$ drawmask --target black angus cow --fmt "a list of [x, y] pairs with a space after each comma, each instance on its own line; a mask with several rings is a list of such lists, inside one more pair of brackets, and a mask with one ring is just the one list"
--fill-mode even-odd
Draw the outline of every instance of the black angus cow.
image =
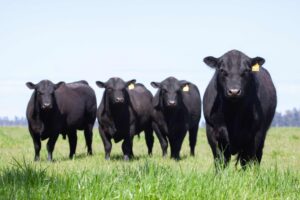
[[150, 91], [143, 85], [139, 83], [135, 83], [137, 80], [124, 81], [120, 78], [110, 78], [106, 83], [98, 81], [96, 83], [98, 87], [105, 89], [102, 99], [97, 112], [97, 117], [99, 124], [99, 132], [102, 139], [105, 151], [105, 159], [109, 160], [112, 147], [111, 139], [113, 139], [116, 143], [122, 140], [124, 140], [122, 144], [122, 149], [124, 156], [124, 160], [128, 160], [133, 157], [133, 151], [132, 149], [134, 136], [143, 131], [145, 132], [145, 137], [149, 155], [152, 155], [153, 140], [154, 141], [151, 119], [152, 105], [152, 99], [153, 97]]
[[243, 168], [249, 161], [260, 162], [262, 157], [264, 143], [267, 131], [273, 118], [275, 111], [277, 102], [276, 91], [268, 71], [262, 67], [265, 61], [262, 57], [251, 58], [238, 50], [233, 50], [226, 53], [219, 58], [209, 57], [204, 58], [204, 62], [209, 66], [215, 70], [214, 75], [209, 84], [205, 92], [203, 106], [206, 123], [206, 129], [208, 141], [211, 147], [215, 161], [221, 160], [222, 166], [226, 166], [231, 156], [237, 154], [237, 163], [239, 160]]
[[96, 117], [97, 106], [96, 101], [95, 91], [90, 87], [86, 81], [80, 81], [66, 84], [62, 82], [55, 84], [48, 80], [41, 80], [37, 85], [30, 82], [26, 83], [27, 87], [34, 90], [27, 107], [27, 111], [26, 114], [28, 122], [28, 128], [33, 140], [35, 152], [35, 161], [40, 159], [41, 140], [49, 139], [47, 143], [48, 156], [48, 160], [52, 161], [52, 155], [56, 141], [60, 133], [65, 137], [68, 136], [70, 148], [69, 158], [73, 158], [76, 150], [77, 140], [76, 130], [84, 130], [84, 132], [87, 148], [87, 152], [90, 156], [92, 153], [92, 138], [93, 134], [92, 130]]
[[184, 80], [180, 81], [173, 77], [170, 77], [161, 82], [151, 82], [152, 87], [159, 89], [153, 99], [153, 107], [154, 107], [152, 115], [153, 121], [153, 128], [156, 133], [161, 145], [164, 158], [167, 154], [168, 140], [171, 148], [171, 158], [179, 159], [181, 146], [187, 131], [189, 131], [190, 154], [194, 157], [198, 130], [201, 113], [201, 99], [199, 91], [196, 85]]

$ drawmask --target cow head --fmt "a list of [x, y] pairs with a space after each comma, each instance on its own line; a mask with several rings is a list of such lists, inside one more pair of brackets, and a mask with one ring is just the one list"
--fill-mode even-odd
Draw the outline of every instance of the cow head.
[[97, 86], [101, 88], [105, 88], [105, 92], [108, 98], [108, 101], [113, 104], [117, 104], [121, 105], [127, 103], [128, 97], [127, 89], [129, 85], [133, 84], [137, 81], [134, 79], [126, 82], [119, 78], [111, 78], [106, 82], [96, 81]]
[[35, 90], [36, 98], [36, 102], [40, 109], [41, 108], [43, 110], [51, 110], [53, 106], [54, 102], [54, 93], [57, 88], [59, 88], [60, 85], [64, 84], [64, 82], [60, 82], [56, 84], [55, 84], [48, 80], [43, 80], [36, 84], [35, 84], [31, 82], [27, 82], [26, 85], [29, 89], [33, 89]]
[[212, 68], [216, 69], [217, 75], [217, 79], [218, 85], [222, 88], [224, 96], [229, 99], [234, 99], [235, 100], [243, 97], [247, 92], [248, 87], [251, 83], [253, 79], [253, 73], [259, 73], [252, 71], [252, 66], [257, 65], [262, 66], [266, 60], [260, 57], [250, 58], [246, 55], [241, 52], [236, 50], [233, 50], [226, 53], [222, 57], [217, 58], [210, 56], [203, 59], [205, 63]]
[[151, 82], [152, 87], [160, 89], [159, 90], [159, 97], [158, 99], [154, 99], [153, 103], [155, 107], [159, 105], [168, 108], [175, 109], [173, 108], [178, 108], [182, 103], [182, 97], [183, 87], [184, 87], [190, 83], [186, 81], [180, 81], [173, 77], [170, 77], [161, 82]]

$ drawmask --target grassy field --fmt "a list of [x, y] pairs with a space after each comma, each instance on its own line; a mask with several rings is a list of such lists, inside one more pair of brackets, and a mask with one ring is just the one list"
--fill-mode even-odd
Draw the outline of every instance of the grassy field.
[[181, 152], [182, 160], [177, 162], [169, 158], [163, 159], [161, 155], [161, 151], [158, 140], [155, 138], [154, 151], [152, 158], [146, 155], [147, 150], [143, 136], [139, 139], [135, 137], [134, 146], [135, 160], [128, 162], [122, 161], [121, 143], [113, 144], [112, 157], [110, 161], [105, 161], [103, 146], [97, 130], [94, 131], [93, 156], [87, 157], [82, 132], [78, 133], [79, 138], [77, 148], [77, 156], [72, 161], [68, 159], [69, 148], [67, 140], [59, 138], [54, 151], [54, 163], [47, 162], [46, 142], [42, 142], [41, 162], [33, 162], [34, 152], [31, 138], [26, 128], [14, 127], [1, 127], [0, 132], [0, 199], [138, 199], [274, 199], [300, 199], [300, 128], [274, 128], [270, 130], [266, 140], [263, 159], [260, 167], [250, 167], [244, 171], [234, 165], [234, 158], [228, 168], [218, 173], [214, 171], [212, 155], [205, 136], [205, 129], [200, 129], [195, 158], [190, 157], [187, 136]]

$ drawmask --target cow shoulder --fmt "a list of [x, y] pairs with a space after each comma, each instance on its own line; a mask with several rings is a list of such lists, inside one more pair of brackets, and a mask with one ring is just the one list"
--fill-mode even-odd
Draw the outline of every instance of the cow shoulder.
[[130, 101], [130, 103], [133, 109], [137, 111], [137, 112], [145, 110], [150, 110], [148, 109], [152, 108], [152, 99], [153, 97], [151, 93], [143, 84], [138, 83], [134, 85], [134, 88], [128, 89], [127, 90], [129, 95]]
[[210, 81], [205, 91], [203, 99], [203, 108], [204, 116], [207, 122], [208, 120], [209, 122], [210, 116], [211, 116], [215, 113], [213, 113], [212, 112], [216, 111], [213, 108], [216, 103], [218, 94], [217, 87], [217, 74], [215, 73], [213, 77]]
[[198, 107], [199, 104], [201, 104], [201, 100], [200, 93], [196, 85], [195, 85], [191, 83], [190, 85], [189, 83], [188, 90], [186, 90], [182, 92], [183, 94], [183, 101], [187, 107], [191, 107], [196, 106]]
[[268, 115], [273, 116], [277, 105], [277, 98], [276, 89], [274, 85], [271, 77], [269, 73], [266, 69], [262, 67], [260, 71], [256, 75], [256, 79], [257, 79], [255, 87], [257, 88], [257, 94], [260, 104], [265, 115], [268, 116]]

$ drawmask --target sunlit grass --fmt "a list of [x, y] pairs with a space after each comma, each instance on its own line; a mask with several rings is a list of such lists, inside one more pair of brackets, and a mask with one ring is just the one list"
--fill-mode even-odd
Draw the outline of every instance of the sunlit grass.
[[93, 144], [94, 156], [87, 156], [83, 134], [78, 132], [79, 138], [77, 148], [77, 157], [73, 160], [68, 160], [69, 151], [68, 142], [60, 137], [56, 145], [54, 153], [55, 163], [47, 163], [46, 141], [43, 142], [40, 162], [33, 162], [34, 152], [31, 138], [26, 128], [11, 127], [0, 128], [0, 199], [300, 199], [300, 128], [279, 128], [271, 129], [266, 140], [261, 167], [251, 166], [246, 171], [234, 167], [234, 157], [229, 168], [217, 173], [214, 168], [211, 151], [207, 143], [204, 129], [200, 129], [195, 157], [189, 157], [189, 151], [188, 138], [186, 137], [181, 153], [182, 159], [177, 162], [169, 158], [163, 159], [161, 155], [161, 150], [157, 138], [155, 142], [153, 157], [148, 157], [143, 134], [139, 140], [136, 136], [134, 143], [134, 149], [135, 159], [129, 162], [124, 162], [122, 158], [121, 143], [113, 144], [112, 156], [110, 161], [105, 161], [103, 146], [97, 131], [94, 131], [94, 140]]

